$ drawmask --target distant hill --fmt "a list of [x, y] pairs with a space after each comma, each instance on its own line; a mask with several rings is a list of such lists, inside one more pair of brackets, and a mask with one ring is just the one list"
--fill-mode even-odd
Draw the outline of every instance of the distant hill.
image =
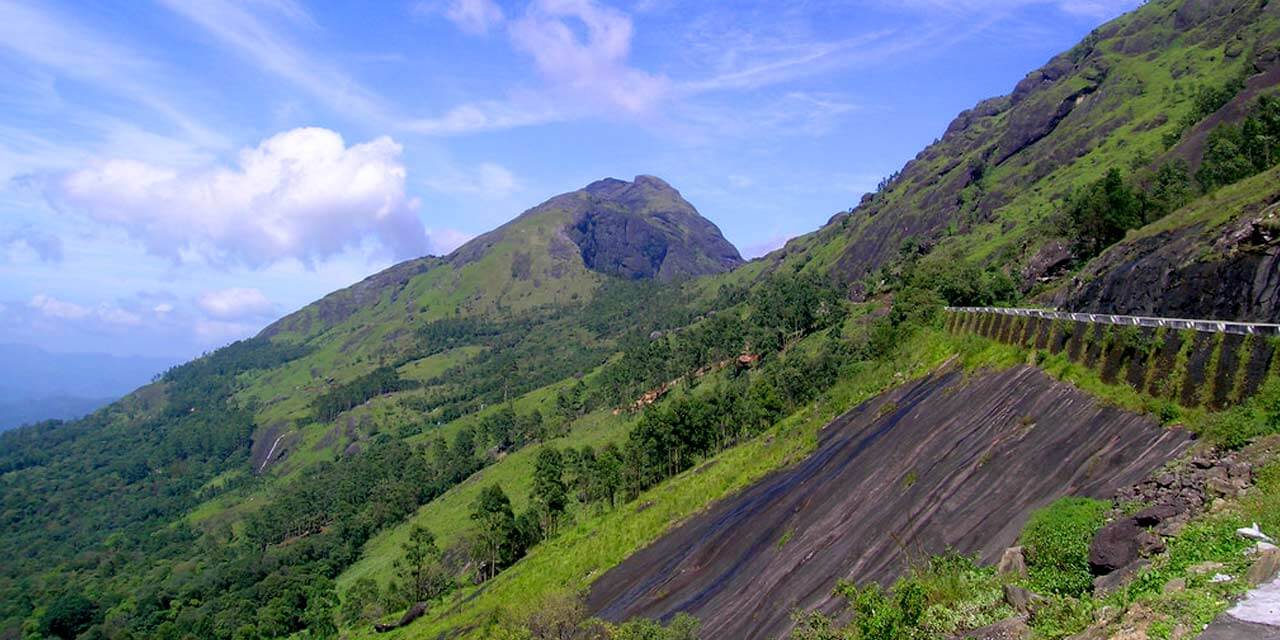
[[116, 356], [104, 354], [66, 353], [49, 352], [33, 346], [0, 343], [0, 368], [4, 373], [4, 382], [0, 384], [0, 430], [48, 419], [70, 419], [84, 415], [142, 386], [174, 363], [171, 359], [148, 357]]

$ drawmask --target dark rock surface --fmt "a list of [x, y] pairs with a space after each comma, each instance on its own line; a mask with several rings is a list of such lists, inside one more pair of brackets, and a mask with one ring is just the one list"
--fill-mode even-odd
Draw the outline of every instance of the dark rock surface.
[[839, 578], [888, 583], [905, 568], [905, 549], [916, 559], [951, 548], [994, 563], [1017, 537], [1030, 512], [1065, 494], [1105, 497], [1138, 481], [1190, 444], [1187, 433], [1162, 428], [1148, 418], [1101, 406], [1087, 395], [1026, 366], [966, 378], [958, 372], [941, 374], [897, 388], [841, 416], [822, 431], [818, 450], [803, 462], [770, 476], [681, 525], [595, 581], [587, 602], [592, 612], [614, 621], [635, 616], [664, 618], [684, 610], [700, 618], [707, 638], [773, 638], [791, 628], [790, 612], [796, 608], [833, 610], [839, 604], [830, 591]]
[[[955, 117], [941, 138], [908, 162], [886, 189], [864, 198], [850, 213], [838, 216], [815, 236], [818, 243], [840, 235], [849, 237], [838, 262], [837, 273], [850, 284], [897, 256], [903, 238], [912, 237], [929, 244], [951, 233], [968, 233], [978, 225], [992, 221], [1015, 194], [1034, 187], [1044, 177], [1088, 153], [1124, 126], [1146, 130], [1167, 123], [1171, 114], [1147, 115], [1139, 122], [1129, 104], [1132, 97], [1143, 92], [1144, 80], [1133, 76], [1119, 56], [1131, 57], [1135, 62], [1177, 44], [1246, 55], [1254, 71], [1260, 72], [1240, 98], [1224, 108], [1221, 117], [1233, 122], [1256, 90], [1275, 85], [1280, 74], [1273, 27], [1249, 29], [1277, 11], [1276, 5], [1242, 0], [1185, 0], [1175, 10], [1144, 9], [1099, 27], [1078, 45], [1026, 75], [1009, 95], [986, 100]], [[1202, 153], [1203, 140], [1216, 121], [1199, 124], [1171, 154], [1189, 159], [1194, 170]], [[1052, 253], [1036, 257], [1037, 243], [1032, 242], [1025, 260], [1024, 285], [1053, 273]], [[982, 180], [996, 167], [1003, 169], [998, 180]], [[1153, 168], [1170, 158], [1154, 158]]]
[[677, 191], [665, 182], [652, 176], [638, 176], [632, 183], [610, 178], [591, 183], [582, 191], [587, 199], [567, 232], [571, 240], [579, 247], [584, 264], [591, 270], [631, 279], [656, 279], [663, 280], [721, 272], [732, 269], [744, 262], [737, 250], [724, 237], [715, 225], [701, 216]]
[[1280, 230], [1280, 205], [1273, 205], [1222, 228], [1208, 230], [1195, 226], [1172, 230], [1117, 245], [1089, 264], [1077, 278], [1075, 284], [1064, 289], [1053, 301], [1054, 306], [1080, 312], [1271, 322], [1280, 321]]
[[1090, 546], [1088, 562], [1091, 570], [1095, 575], [1105, 575], [1128, 566], [1138, 559], [1139, 555], [1138, 537], [1142, 530], [1132, 518], [1125, 518], [1106, 525], [1096, 534]]

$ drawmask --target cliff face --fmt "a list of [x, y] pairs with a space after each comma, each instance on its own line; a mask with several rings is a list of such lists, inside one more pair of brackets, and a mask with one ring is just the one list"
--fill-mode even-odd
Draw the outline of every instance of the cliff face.
[[1140, 232], [1116, 245], [1087, 265], [1073, 281], [1040, 301], [1074, 311], [1266, 322], [1280, 322], [1280, 169], [1274, 169], [1226, 189], [1174, 215], [1167, 223]]
[[[1057, 223], [1071, 194], [1112, 167], [1141, 176], [1175, 160], [1185, 160], [1193, 173], [1199, 165], [1209, 131], [1220, 123], [1237, 121], [1259, 93], [1274, 90], [1280, 81], [1280, 5], [1252, 0], [1155, 0], [1095, 30], [1075, 47], [1028, 74], [1008, 95], [989, 99], [958, 115], [937, 141], [925, 148], [875, 194], [868, 194], [854, 209], [836, 214], [821, 230], [793, 241], [769, 259], [807, 264], [830, 271], [837, 280], [853, 285], [898, 255], [905, 239], [913, 238], [918, 246], [946, 248], [973, 261], [1003, 269], [1029, 288], [1062, 275], [1072, 258], [1063, 248], [1071, 245]], [[1246, 87], [1218, 111], [1202, 117], [1196, 105], [1200, 91], [1230, 86], [1242, 79]]]
[[843, 578], [886, 583], [901, 573], [907, 561], [904, 548], [918, 558], [952, 549], [992, 562], [1015, 540], [1031, 511], [1063, 495], [1107, 496], [1135, 482], [1186, 448], [1191, 440], [1185, 432], [1163, 429], [1149, 418], [1100, 405], [1089, 396], [1028, 366], [966, 378], [961, 372], [942, 373], [882, 395], [839, 418], [823, 431], [818, 450], [805, 460], [758, 483], [678, 527], [594, 582], [588, 601], [590, 610], [614, 621], [636, 616], [661, 618], [683, 610], [700, 618], [705, 638], [774, 638], [788, 631], [792, 610], [835, 607], [831, 586]]
[[585, 197], [567, 233], [580, 250], [585, 267], [599, 272], [631, 279], [655, 279], [664, 280], [723, 272], [742, 264], [744, 260], [715, 225], [701, 216], [678, 192], [665, 182], [652, 176], [638, 176], [632, 183], [609, 178], [591, 184], [582, 191]]

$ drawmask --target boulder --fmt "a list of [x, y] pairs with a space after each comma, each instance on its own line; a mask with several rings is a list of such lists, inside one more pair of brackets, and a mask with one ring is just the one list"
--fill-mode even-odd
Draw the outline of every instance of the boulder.
[[1023, 578], [1027, 577], [1028, 573], [1023, 546], [1014, 546], [1006, 549], [1003, 554], [997, 566], [997, 573], [1002, 576], [1007, 576]]
[[1159, 504], [1144, 509], [1135, 514], [1133, 518], [1137, 525], [1144, 527], [1152, 527], [1157, 525], [1178, 515], [1178, 509], [1171, 504]]
[[1280, 549], [1272, 548], [1260, 551], [1245, 575], [1246, 582], [1251, 586], [1256, 586], [1269, 581], [1280, 573]]
[[1166, 547], [1162, 538], [1158, 535], [1149, 531], [1141, 531], [1137, 537], [1138, 552], [1141, 557], [1149, 557], [1164, 552]]
[[1129, 583], [1137, 572], [1149, 565], [1149, 561], [1142, 559], [1137, 559], [1129, 564], [1105, 575], [1095, 577], [1093, 581], [1094, 594], [1100, 595], [1108, 593]]
[[1020, 613], [1027, 614], [1031, 613], [1034, 608], [1044, 602], [1045, 598], [1026, 589], [1012, 584], [1005, 584], [1003, 587], [1003, 597], [1005, 602], [1016, 611]]
[[1106, 575], [1131, 564], [1139, 558], [1138, 536], [1142, 531], [1133, 518], [1125, 518], [1106, 525], [1096, 534], [1090, 546], [1088, 559], [1091, 572], [1097, 576]]
[[379, 633], [385, 633], [406, 626], [423, 615], [427, 607], [427, 603], [423, 602], [418, 602], [409, 608], [401, 618], [397, 622], [389, 624], [374, 624], [375, 631]]
[[981, 628], [961, 633], [953, 636], [953, 640], [1022, 640], [1032, 637], [1032, 631], [1029, 627], [1024, 616], [1010, 618]]

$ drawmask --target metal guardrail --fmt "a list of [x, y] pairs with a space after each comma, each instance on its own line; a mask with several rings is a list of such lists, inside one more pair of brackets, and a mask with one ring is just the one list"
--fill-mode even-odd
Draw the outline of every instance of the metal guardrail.
[[988, 313], [1091, 323], [1158, 328], [1189, 329], [1205, 332], [1275, 336], [1280, 335], [1280, 324], [1274, 324], [1205, 320], [1132, 316], [1105, 314], [1062, 312], [1049, 310], [990, 307], [945, 307], [946, 311], [952, 313]]

